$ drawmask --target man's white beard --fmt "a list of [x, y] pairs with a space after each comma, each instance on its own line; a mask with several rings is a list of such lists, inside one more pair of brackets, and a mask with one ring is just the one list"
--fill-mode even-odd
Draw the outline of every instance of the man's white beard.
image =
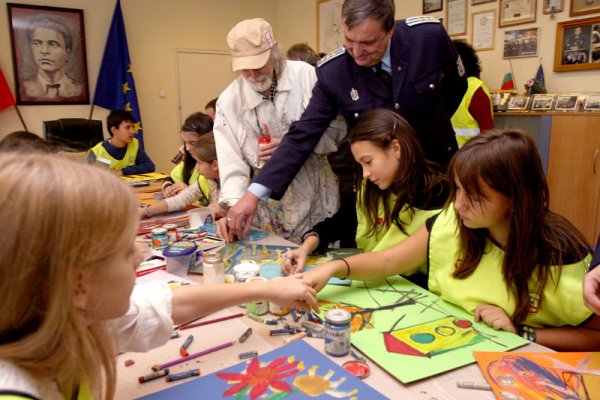
[[262, 93], [270, 89], [272, 85], [272, 79], [266, 75], [262, 75], [266, 78], [265, 79], [259, 82], [246, 78], [245, 78], [250, 86], [256, 91], [260, 93]]

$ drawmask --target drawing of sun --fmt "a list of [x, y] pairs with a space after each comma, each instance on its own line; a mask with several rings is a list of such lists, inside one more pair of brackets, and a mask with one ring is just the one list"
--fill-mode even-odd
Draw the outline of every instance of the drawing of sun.
[[253, 400], [263, 395], [269, 389], [276, 393], [281, 392], [293, 393], [293, 387], [284, 379], [290, 377], [305, 369], [300, 361], [294, 361], [294, 356], [291, 357], [281, 357], [267, 364], [262, 364], [256, 356], [248, 365], [245, 372], [236, 373], [220, 372], [216, 374], [217, 377], [226, 381], [234, 384], [223, 393], [223, 397], [239, 394], [244, 391], [248, 394], [249, 398]]
[[355, 389], [348, 392], [343, 392], [336, 389], [347, 379], [344, 376], [337, 381], [332, 381], [331, 378], [334, 374], [334, 371], [330, 370], [324, 375], [322, 376], [317, 375], [316, 372], [319, 367], [314, 365], [307, 371], [307, 375], [302, 375], [298, 376], [294, 379], [293, 384], [296, 388], [304, 394], [311, 397], [316, 397], [324, 395], [328, 395], [337, 398], [347, 398], [354, 400], [357, 398], [351, 397], [359, 391]]

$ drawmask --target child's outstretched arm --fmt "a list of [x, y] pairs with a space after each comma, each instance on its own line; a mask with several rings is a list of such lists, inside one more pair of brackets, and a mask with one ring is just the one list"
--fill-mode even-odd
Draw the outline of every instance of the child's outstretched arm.
[[180, 324], [234, 305], [254, 300], [267, 300], [283, 306], [288, 306], [306, 310], [313, 309], [318, 310], [316, 292], [313, 288], [310, 281], [299, 274], [277, 280], [265, 281], [257, 281], [249, 283], [202, 285], [193, 285], [178, 287], [173, 290], [172, 317], [175, 324]]
[[349, 278], [355, 280], [370, 280], [379, 279], [407, 272], [424, 264], [427, 260], [427, 250], [429, 235], [427, 228], [424, 224], [416, 233], [397, 245], [381, 251], [359, 254], [343, 259], [330, 261], [304, 273], [305, 277], [312, 281], [314, 286], [317, 291], [321, 290], [332, 276], [343, 279]]
[[[583, 290], [584, 302], [586, 306], [600, 316], [600, 266], [598, 266], [587, 273], [584, 279], [583, 286]], [[600, 252], [600, 247], [596, 250]]]
[[287, 251], [283, 256], [281, 267], [281, 272], [286, 275], [302, 272], [306, 262], [307, 257], [319, 246], [319, 240], [318, 236], [308, 236], [299, 248]]

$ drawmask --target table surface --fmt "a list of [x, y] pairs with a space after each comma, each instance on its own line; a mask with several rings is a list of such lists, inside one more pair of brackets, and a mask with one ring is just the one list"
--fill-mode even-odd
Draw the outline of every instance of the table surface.
[[[166, 362], [179, 358], [179, 347], [189, 334], [194, 334], [194, 341], [188, 351], [192, 353], [230, 341], [236, 341], [233, 346], [199, 358], [172, 367], [171, 373], [197, 368], [205, 375], [239, 363], [238, 353], [254, 350], [261, 354], [265, 353], [284, 344], [285, 339], [280, 336], [270, 336], [269, 332], [272, 326], [257, 322], [247, 317], [242, 317], [181, 331], [181, 337], [169, 341], [164, 345], [145, 353], [126, 353], [119, 355], [117, 363], [117, 385], [115, 399], [132, 399], [171, 387], [188, 381], [189, 379], [168, 383], [162, 378], [142, 384], [138, 384], [138, 377], [150, 373], [152, 365]], [[403, 384], [388, 374], [373, 362], [368, 361], [372, 373], [363, 381], [389, 398], [434, 400], [451, 399], [494, 399], [493, 392], [458, 388], [457, 381], [485, 383], [485, 379], [476, 363], [409, 384]], [[259, 244], [282, 245], [291, 245], [288, 241], [271, 234], [267, 238], [254, 242]], [[208, 316], [201, 320], [208, 320], [245, 311], [242, 307], [233, 307]], [[518, 349], [518, 351], [551, 351], [551, 349], [532, 343]], [[323, 348], [323, 339], [305, 338], [306, 342], [325, 354]], [[242, 344], [236, 342], [238, 338], [249, 326], [253, 329], [253, 334]], [[340, 366], [352, 356], [335, 357], [326, 355]], [[202, 284], [202, 275], [188, 275], [189, 280]], [[126, 368], [124, 364], [125, 360], [133, 360], [135, 364]]]

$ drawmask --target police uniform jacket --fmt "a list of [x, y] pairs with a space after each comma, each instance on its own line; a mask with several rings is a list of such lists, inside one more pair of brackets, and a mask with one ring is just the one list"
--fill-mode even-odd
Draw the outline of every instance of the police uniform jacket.
[[314, 88], [311, 100], [301, 119], [293, 123], [277, 150], [254, 181], [272, 190], [271, 197], [277, 199], [281, 197], [333, 118], [340, 114], [345, 118], [351, 129], [367, 111], [376, 108], [386, 108], [394, 110], [407, 119], [417, 133], [429, 159], [445, 166], [458, 148], [450, 120], [468, 87], [462, 64], [446, 32], [438, 19], [429, 17], [417, 17], [397, 21], [390, 44], [393, 87], [391, 91], [377, 75], [372, 67], [359, 67], [343, 46], [329, 54], [318, 64], [317, 73], [318, 81]]

